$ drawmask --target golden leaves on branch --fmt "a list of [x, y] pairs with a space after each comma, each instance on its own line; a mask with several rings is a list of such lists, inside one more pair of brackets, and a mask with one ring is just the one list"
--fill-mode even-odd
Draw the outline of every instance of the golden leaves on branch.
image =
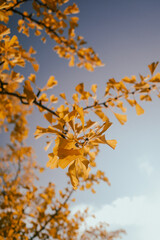
[[[38, 127], [36, 133], [36, 138], [46, 133], [52, 139], [47, 142], [47, 149], [55, 137], [55, 146], [52, 153], [49, 154], [49, 161], [46, 165], [51, 168], [59, 167], [64, 168], [68, 167], [68, 176], [70, 176], [71, 182], [74, 188], [76, 189], [80, 182], [80, 178], [84, 179], [88, 176], [90, 168], [96, 166], [95, 158], [99, 150], [99, 144], [105, 144], [115, 149], [117, 142], [116, 140], [110, 140], [106, 139], [105, 133], [111, 125], [108, 113], [110, 111], [122, 125], [126, 123], [127, 119], [127, 115], [123, 113], [126, 112], [126, 108], [124, 107], [125, 101], [131, 106], [135, 108], [137, 115], [140, 115], [144, 113], [144, 109], [140, 105], [135, 96], [139, 94], [140, 100], [150, 101], [151, 99], [150, 94], [151, 90], [156, 89], [155, 84], [158, 84], [160, 79], [160, 74], [148, 78], [140, 76], [140, 80], [139, 83], [135, 76], [122, 78], [122, 80], [118, 82], [113, 78], [108, 80], [104, 96], [104, 101], [100, 102], [97, 98], [98, 91], [97, 88], [97, 84], [93, 84], [90, 91], [85, 90], [84, 83], [78, 84], [75, 89], [77, 93], [74, 93], [72, 97], [75, 103], [71, 104], [67, 101], [65, 93], [60, 94], [61, 98], [65, 101], [65, 104], [56, 109], [56, 114], [60, 117], [54, 120], [58, 124], [53, 126], [53, 119], [50, 114], [45, 114], [45, 117], [51, 125], [47, 129]], [[87, 119], [90, 112], [90, 109], [102, 122], [100, 126], [98, 122]]]
[[75, 14], [79, 13], [79, 9], [77, 5], [74, 3], [72, 4], [74, 5], [69, 6], [65, 9], [63, 13], [66, 15]]
[[31, 63], [35, 71], [38, 71], [38, 65], [35, 59], [30, 55], [35, 54], [35, 52], [33, 48], [30, 48], [30, 50], [28, 52], [23, 49], [21, 45], [19, 45], [19, 42], [17, 36], [15, 35], [10, 38], [8, 35], [10, 32], [10, 30], [3, 25], [1, 23], [0, 28], [1, 30], [0, 35], [1, 43], [0, 41], [1, 53], [1, 62], [3, 62], [2, 69], [5, 70], [10, 70], [10, 68], [14, 68], [17, 65], [21, 67], [24, 67], [26, 62], [27, 61]]
[[[26, 11], [22, 12], [20, 8], [18, 8], [20, 4], [15, 3], [15, 4], [7, 2], [1, 5], [1, 21], [8, 22], [9, 17], [12, 13], [16, 14], [20, 17], [18, 21], [18, 31], [21, 32], [28, 37], [30, 36], [30, 32], [34, 32], [35, 35], [38, 36], [42, 35], [41, 40], [46, 43], [46, 34], [58, 44], [53, 48], [59, 56], [64, 58], [69, 59], [69, 66], [74, 66], [75, 64], [79, 67], [84, 67], [89, 71], [93, 71], [95, 67], [100, 66], [104, 66], [98, 56], [91, 47], [87, 48], [82, 46], [87, 43], [82, 36], [76, 36], [75, 30], [78, 26], [78, 22], [79, 18], [76, 16], [72, 16], [79, 13], [79, 8], [74, 2], [72, 5], [64, 6], [69, 1], [62, 1], [61, 3], [58, 1], [49, 1], [49, 0], [42, 3], [39, 1], [33, 1], [32, 7], [34, 8], [35, 13]], [[33, 64], [34, 71], [38, 71], [38, 64]], [[25, 6], [26, 2], [22, 0], [21, 4]]]
[[[68, 176], [70, 177], [73, 188], [76, 189], [79, 183], [79, 178], [86, 180], [88, 176], [90, 170], [89, 165], [93, 166], [93, 161], [95, 160], [98, 144], [106, 144], [114, 149], [116, 145], [116, 140], [106, 140], [104, 134], [112, 124], [108, 121], [101, 126], [100, 126], [95, 122], [88, 120], [85, 125], [84, 119], [85, 113], [83, 109], [77, 105], [74, 105], [73, 109], [70, 113], [68, 109], [63, 106], [59, 111], [61, 118], [57, 119], [58, 123], [57, 125], [52, 125], [47, 128], [37, 127], [35, 134], [36, 138], [46, 134], [51, 137], [51, 142], [55, 134], [56, 137], [53, 152], [49, 154], [49, 160], [47, 166], [53, 169], [59, 167], [63, 169], [69, 166], [68, 171]], [[52, 122], [50, 113], [48, 116], [45, 116], [50, 123]], [[90, 151], [95, 152], [94, 156]], [[50, 144], [49, 140], [46, 145]]]
[[10, 33], [10, 29], [5, 26], [6, 25], [0, 24], [0, 39], [5, 35], [11, 34]]

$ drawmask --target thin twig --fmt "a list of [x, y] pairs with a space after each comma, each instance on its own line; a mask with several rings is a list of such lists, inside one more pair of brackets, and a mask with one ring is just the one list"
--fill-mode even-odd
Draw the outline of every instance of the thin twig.
[[[17, 93], [9, 92], [5, 90], [3, 91], [4, 90], [0, 91], [0, 95], [7, 95], [11, 96], [16, 97], [20, 100], [22, 104], [29, 105], [29, 102], [28, 102], [26, 97], [21, 95]], [[51, 113], [55, 116], [59, 118], [59, 116], [55, 113], [57, 112], [55, 112], [41, 103], [42, 102], [38, 101], [36, 99], [33, 101], [33, 105], [34, 104], [39, 107]]]
[[38, 237], [40, 233], [44, 230], [49, 222], [56, 216], [57, 216], [60, 211], [61, 211], [62, 207], [63, 206], [67, 203], [72, 194], [74, 190], [72, 189], [69, 194], [68, 196], [63, 203], [59, 209], [56, 209], [55, 213], [50, 216], [50, 217], [40, 229], [41, 230], [36, 231], [34, 234], [29, 240], [33, 240], [34, 238]]

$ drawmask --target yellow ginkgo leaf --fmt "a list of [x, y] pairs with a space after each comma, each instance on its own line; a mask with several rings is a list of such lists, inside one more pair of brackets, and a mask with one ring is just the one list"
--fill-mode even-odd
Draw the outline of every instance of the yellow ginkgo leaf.
[[85, 186], [87, 189], [91, 188], [93, 184], [91, 183], [93, 182], [86, 183], [86, 186]]
[[95, 110], [95, 114], [99, 116], [99, 118], [103, 119], [101, 120], [105, 122], [108, 121], [108, 117], [104, 114], [105, 113], [100, 110]]
[[47, 102], [48, 102], [48, 99], [46, 93], [42, 93], [40, 97], [39, 96], [38, 101]]
[[76, 172], [75, 162], [71, 164], [68, 170], [68, 174], [70, 178], [71, 182], [72, 185], [74, 190], [76, 190], [79, 183]]
[[159, 83], [160, 81], [160, 73], [158, 73], [154, 75], [149, 81], [150, 82]]
[[86, 126], [85, 124], [84, 129], [85, 131], [89, 129], [97, 124], [98, 123], [90, 120], [90, 119], [86, 122]]
[[26, 96], [27, 100], [29, 103], [29, 104], [33, 102], [36, 96], [35, 95], [32, 88], [29, 80], [26, 80], [25, 82], [24, 89], [24, 93]]
[[41, 174], [44, 170], [44, 168], [42, 166], [40, 169], [39, 167], [39, 171]]
[[37, 63], [33, 63], [32, 65], [35, 72], [36, 70], [36, 73], [39, 69], [39, 65]]
[[94, 195], [96, 192], [93, 188], [92, 188], [91, 190]]
[[136, 103], [137, 102], [133, 99], [126, 99], [129, 104], [133, 107]]
[[77, 171], [78, 176], [83, 177], [83, 178], [85, 181], [88, 177], [89, 171], [90, 169], [88, 167], [89, 161], [82, 156], [81, 157], [76, 159], [75, 163], [76, 169], [76, 173]]
[[106, 131], [107, 131], [107, 129], [113, 124], [108, 120], [100, 127], [99, 131], [100, 130], [102, 131], [98, 132], [99, 137], [101, 135]]
[[74, 101], [78, 103], [79, 99], [78, 101], [78, 94], [76, 93], [74, 93], [72, 97]]
[[137, 103], [136, 103], [135, 107], [137, 115], [140, 115], [144, 113], [144, 109]]
[[93, 65], [91, 63], [87, 62], [86, 63], [85, 61], [84, 66], [88, 71], [94, 71]]
[[5, 35], [10, 34], [10, 29], [5, 26], [6, 25], [0, 24], [0, 37], [4, 36]]
[[49, 112], [47, 113], [45, 113], [44, 116], [48, 122], [52, 124], [52, 118], [53, 114]]
[[140, 100], [143, 101], [143, 100], [148, 101], [152, 101], [152, 99], [149, 94], [145, 95], [140, 95]]
[[126, 76], [127, 77], [125, 77], [121, 80], [127, 83], [135, 83], [136, 81], [136, 76], [133, 76], [130, 78]]
[[64, 99], [65, 100], [66, 100], [66, 96], [65, 93], [60, 93], [60, 95], [59, 93], [60, 97]]
[[71, 14], [75, 14], [79, 13], [79, 9], [77, 5], [74, 3], [72, 4], [74, 5], [69, 6], [64, 10], [64, 14], [67, 15]]
[[35, 83], [36, 77], [36, 75], [34, 74], [29, 74], [31, 75], [27, 78], [32, 82]]
[[47, 86], [48, 88], [52, 88], [53, 86], [57, 85], [57, 81], [56, 81], [54, 76], [52, 76], [48, 79]]
[[153, 64], [148, 65], [149, 68], [152, 75], [153, 75], [154, 72], [156, 68], [159, 63], [158, 61], [156, 62], [151, 63]]
[[10, 40], [8, 46], [9, 47], [15, 44], [15, 43], [18, 39], [16, 35], [14, 35]]
[[54, 96], [56, 95], [52, 95], [50, 96], [50, 100], [52, 103], [56, 103], [58, 101], [58, 97]]
[[116, 140], [106, 140], [106, 144], [108, 144], [111, 148], [115, 149], [116, 148], [117, 142]]
[[78, 106], [79, 105], [75, 105], [75, 109], [78, 113], [79, 114], [82, 125], [83, 129], [84, 127], [84, 112], [83, 108]]
[[84, 92], [84, 83], [81, 83], [77, 85], [75, 89], [75, 90], [81, 94]]
[[116, 113], [114, 113], [115, 116], [119, 122], [123, 125], [127, 120], [127, 115], [120, 114]]
[[70, 59], [69, 66], [72, 67], [74, 66], [74, 56], [72, 55]]
[[50, 153], [49, 155], [48, 153], [49, 159], [48, 163], [47, 161], [46, 167], [48, 167], [52, 169], [57, 168], [58, 168], [58, 161], [59, 161], [57, 156], [52, 153]]
[[97, 89], [97, 84], [93, 84], [91, 87], [91, 90], [94, 92], [92, 93], [96, 93]]

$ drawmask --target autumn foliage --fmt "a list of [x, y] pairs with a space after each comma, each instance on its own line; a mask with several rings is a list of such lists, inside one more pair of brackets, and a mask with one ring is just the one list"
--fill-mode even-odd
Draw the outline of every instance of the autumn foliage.
[[[108, 139], [105, 134], [112, 124], [108, 116], [112, 114], [123, 126], [127, 120], [126, 109], [129, 105], [136, 110], [137, 116], [144, 113], [140, 101], [152, 101], [150, 92], [155, 91], [160, 98], [158, 87], [160, 80], [160, 73], [154, 74], [158, 62], [148, 65], [150, 73], [147, 77], [140, 75], [138, 79], [134, 76], [126, 77], [117, 82], [114, 78], [108, 80], [101, 101], [97, 95], [97, 84], [92, 84], [88, 91], [82, 82], [78, 84], [72, 96], [72, 103], [68, 101], [65, 93], [61, 93], [57, 96], [48, 94], [47, 90], [55, 88], [58, 82], [53, 75], [45, 81], [43, 88], [39, 88], [36, 73], [39, 67], [35, 58], [36, 53], [32, 45], [28, 52], [19, 44], [18, 37], [11, 32], [8, 23], [13, 14], [18, 15], [17, 30], [28, 37], [35, 33], [44, 43], [49, 36], [54, 42], [54, 50], [59, 56], [68, 59], [70, 67], [74, 66], [83, 67], [89, 71], [93, 71], [95, 67], [104, 66], [98, 56], [91, 47], [86, 47], [86, 42], [82, 36], [77, 36], [75, 30], [78, 25], [78, 6], [74, 3], [70, 5], [69, 0], [9, 0], [5, 1], [0, 0], [0, 125], [1, 129], [10, 137], [8, 145], [1, 147], [0, 160], [0, 177], [1, 181], [0, 194], [0, 239], [82, 239], [114, 239], [119, 237], [123, 230], [108, 232], [104, 223], [96, 227], [85, 229], [81, 233], [80, 229], [88, 215], [87, 210], [83, 213], [77, 212], [74, 216], [69, 209], [72, 194], [77, 188], [81, 190], [90, 189], [95, 194], [94, 184], [103, 181], [110, 184], [104, 172], [99, 170], [93, 174], [92, 170], [96, 165], [96, 157], [99, 151], [100, 144], [104, 144], [108, 147], [115, 149], [117, 143], [116, 139]], [[45, 170], [37, 165], [32, 147], [26, 146], [25, 141], [28, 135], [27, 116], [32, 113], [37, 106], [41, 114], [48, 122], [48, 127], [38, 126], [35, 132], [35, 138], [47, 136], [46, 150], [51, 146], [53, 150], [48, 155], [46, 166], [52, 169], [59, 167], [63, 169], [67, 168], [67, 174], [69, 178], [68, 186], [57, 194], [55, 187], [56, 183], [49, 183], [47, 187], [41, 190], [36, 187], [34, 183], [36, 176], [35, 172]], [[27, 61], [33, 66], [33, 71], [25, 78], [16, 66], [25, 67]], [[21, 7], [26, 4], [30, 4], [29, 10], [23, 12]], [[60, 97], [64, 103], [54, 108]]]

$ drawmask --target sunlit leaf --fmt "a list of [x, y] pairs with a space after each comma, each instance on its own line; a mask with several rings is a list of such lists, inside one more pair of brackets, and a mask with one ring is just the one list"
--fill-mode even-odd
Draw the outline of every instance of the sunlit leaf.
[[84, 92], [84, 85], [85, 84], [81, 83], [77, 85], [75, 89], [75, 90], [81, 94]]
[[137, 115], [142, 115], [144, 113], [144, 109], [137, 103], [136, 103], [135, 107]]
[[37, 71], [39, 70], [39, 65], [35, 63], [32, 64], [34, 71], [38, 72]]
[[32, 103], [36, 97], [34, 93], [29, 80], [26, 80], [25, 82], [24, 89], [24, 91], [23, 89], [25, 96], [26, 94], [27, 101], [30, 103]]
[[148, 65], [148, 69], [149, 68], [152, 75], [153, 75], [154, 72], [156, 68], [159, 63], [158, 61], [156, 62], [151, 63], [153, 64]]
[[53, 153], [49, 153], [51, 154], [48, 154], [49, 160], [46, 165], [46, 167], [48, 167], [52, 169], [57, 168], [58, 168], [58, 160], [59, 162], [57, 155], [56, 157]]
[[44, 116], [48, 122], [52, 124], [52, 118], [53, 114], [49, 112], [47, 113], [45, 113]]
[[84, 65], [85, 68], [89, 71], [94, 71], [94, 68], [92, 64], [88, 62], [87, 61]]
[[123, 125], [127, 120], [127, 115], [120, 114], [116, 113], [114, 113], [115, 116], [119, 122]]
[[29, 74], [31, 75], [27, 78], [32, 82], [35, 83], [36, 77], [36, 75], [34, 74]]
[[65, 93], [60, 93], [60, 97], [64, 99], [65, 100], [66, 100], [66, 96]]
[[74, 189], [76, 190], [79, 183], [76, 173], [75, 162], [71, 164], [68, 170], [68, 174], [70, 178], [73, 188]]
[[52, 76], [48, 79], [47, 86], [48, 88], [52, 88], [53, 86], [57, 85], [57, 81], [56, 81], [54, 76]]
[[111, 148], [115, 149], [116, 148], [117, 142], [116, 140], [106, 140], [106, 144], [108, 144]]
[[91, 90], [94, 92], [92, 93], [96, 93], [97, 89], [97, 84], [93, 84], [91, 88]]

